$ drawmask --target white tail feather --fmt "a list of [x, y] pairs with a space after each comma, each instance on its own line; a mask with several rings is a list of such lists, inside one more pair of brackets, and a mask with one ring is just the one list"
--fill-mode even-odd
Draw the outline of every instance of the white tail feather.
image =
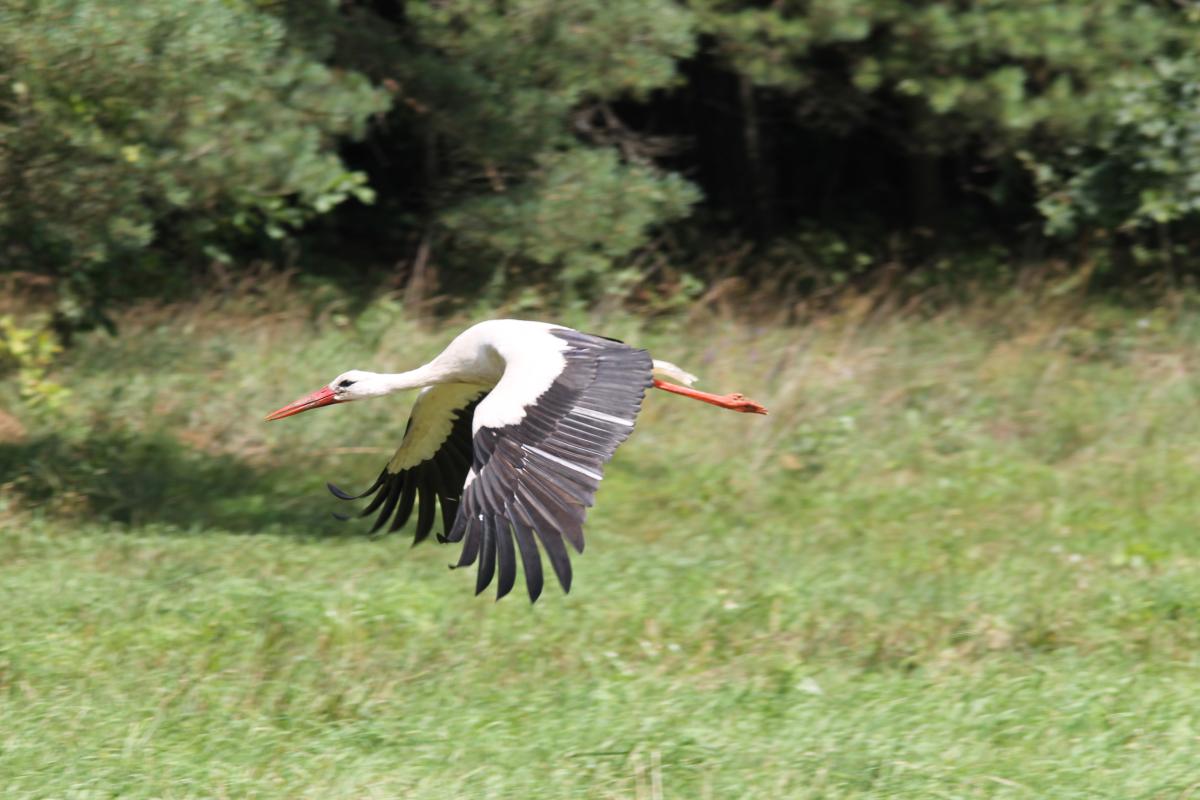
[[673, 363], [660, 360], [654, 360], [652, 373], [657, 376], [668, 378], [688, 386], [693, 384], [699, 379], [694, 375], [687, 372]]

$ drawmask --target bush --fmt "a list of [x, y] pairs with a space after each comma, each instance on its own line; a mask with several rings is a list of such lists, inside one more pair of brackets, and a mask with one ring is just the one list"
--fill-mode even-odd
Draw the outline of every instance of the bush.
[[[720, 59], [763, 91], [782, 93], [796, 107], [800, 126], [846, 136], [865, 131], [912, 155], [953, 158], [993, 177], [992, 183], [974, 187], [1001, 209], [1020, 212], [1031, 198], [1049, 234], [1069, 234], [1087, 226], [1127, 230], [1187, 219], [1195, 225], [1200, 188], [1200, 139], [1195, 135], [1200, 119], [1200, 68], [1194, 54], [1200, 11], [1191, 4], [1149, 3], [1138, 0], [958, 3], [947, 0], [917, 4], [894, 3], [889, 0], [817, 0], [807, 3], [777, 3], [765, 8], [721, 0], [692, 0], [703, 30], [713, 36]], [[1033, 185], [1033, 197], [1014, 184], [1014, 178]]]
[[61, 345], [45, 319], [35, 318], [20, 323], [9, 315], [0, 316], [0, 378], [6, 377], [9, 372], [15, 373], [20, 394], [30, 405], [56, 410], [68, 396], [67, 390], [59, 384], [49, 379], [49, 371], [56, 357], [61, 351]]
[[650, 226], [685, 216], [700, 196], [693, 186], [675, 175], [663, 175], [643, 166], [621, 164], [613, 150], [575, 149], [541, 155], [533, 172], [515, 189], [498, 196], [485, 196], [465, 201], [443, 215], [443, 222], [465, 248], [476, 247], [506, 263], [544, 266], [544, 275], [565, 292], [598, 293], [603, 278], [610, 276], [615, 264], [644, 244]]
[[[0, 6], [0, 267], [52, 273], [60, 290], [59, 323], [87, 323], [110, 296], [153, 291], [196, 260], [247, 260], [254, 244], [285, 236], [339, 206], [346, 210], [320, 227], [335, 267], [344, 272], [348, 243], [384, 264], [435, 265], [449, 294], [470, 294], [493, 278], [509, 289], [532, 285], [583, 298], [645, 278], [646, 251], [663, 226], [688, 219], [691, 230], [661, 240], [702, 242], [671, 259], [693, 264], [712, 240], [754, 236], [760, 269], [799, 287], [801, 272], [873, 274], [880, 260], [946, 264], [945, 248], [970, 247], [1036, 256], [1069, 242], [1120, 244], [1094, 263], [1162, 262], [1200, 237], [1200, 60], [1194, 53], [1200, 13], [1194, 4], [1136, 0], [1063, 0], [1027, 3], [866, 0], [611, 0], [410, 0], [401, 4], [376, 0], [165, 0], [144, 4], [80, 0], [12, 0]], [[818, 258], [799, 244], [814, 230], [828, 231], [831, 241], [874, 240], [850, 266], [836, 251]], [[376, 114], [367, 147], [349, 146]], [[382, 199], [370, 213], [347, 198], [368, 199]]]
[[242, 3], [219, 0], [166, 0], [150, 3], [112, 3], [101, 0], [41, 0], [0, 5], [0, 241], [8, 267], [50, 271], [60, 277], [60, 317], [74, 323], [88, 322], [106, 295], [126, 289], [136, 281], [172, 271], [202, 250], [209, 258], [220, 257], [224, 243], [261, 232], [275, 237], [351, 197], [371, 199], [363, 174], [346, 169], [334, 150], [336, 136], [361, 135], [368, 116], [386, 107], [386, 100], [360, 74], [330, 70], [290, 44], [284, 22]]
[[[495, 277], [591, 295], [598, 275], [622, 266], [629, 255], [647, 243], [653, 228], [685, 216], [700, 195], [687, 181], [656, 166], [653, 149], [613, 112], [616, 101], [650, 101], [655, 91], [681, 84], [677, 66], [696, 50], [692, 14], [672, 0], [520, 0], [504, 4], [483, 0], [404, 3], [403, 14], [390, 18], [375, 14], [378, 4], [361, 3], [332, 23], [339, 32], [336, 60], [395, 87], [397, 101], [388, 126], [381, 127], [374, 143], [394, 166], [392, 197], [399, 209], [382, 209], [381, 225], [421, 232], [434, 243], [433, 254], [448, 288], [465, 292]], [[328, 21], [297, 23], [306, 29], [331, 26]], [[377, 177], [387, 168], [376, 159]]]

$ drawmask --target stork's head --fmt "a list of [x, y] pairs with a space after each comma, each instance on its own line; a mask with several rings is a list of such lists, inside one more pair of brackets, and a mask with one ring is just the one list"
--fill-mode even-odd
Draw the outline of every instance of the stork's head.
[[309, 410], [333, 404], [372, 397], [387, 393], [387, 387], [381, 382], [381, 374], [358, 370], [350, 370], [339, 375], [327, 385], [273, 412], [266, 417], [268, 421], [280, 419]]

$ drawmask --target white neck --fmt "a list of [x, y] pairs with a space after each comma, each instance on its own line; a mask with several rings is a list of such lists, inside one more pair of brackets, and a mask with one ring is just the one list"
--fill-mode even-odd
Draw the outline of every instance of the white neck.
[[[427, 364], [409, 371], [398, 373], [380, 373], [352, 370], [342, 374], [329, 386], [338, 392], [339, 399], [349, 400], [386, 395], [391, 393], [449, 383], [466, 383], [492, 387], [498, 382], [505, 368], [505, 362], [494, 350], [480, 332], [482, 323], [461, 334], [440, 354]], [[354, 382], [352, 386], [339, 391], [335, 385], [347, 378]]]
[[[336, 390], [342, 399], [351, 400], [382, 396], [402, 391], [427, 387], [442, 383], [453, 382], [459, 377], [457, 371], [436, 361], [413, 370], [400, 373], [378, 373], [355, 370], [340, 375], [330, 386]], [[349, 378], [354, 381], [353, 385], [339, 391], [336, 386], [342, 378]]]
[[412, 370], [399, 373], [381, 373], [377, 375], [377, 383], [382, 388], [381, 395], [399, 391], [422, 388], [453, 380], [455, 376], [451, 370], [438, 366], [436, 361]]

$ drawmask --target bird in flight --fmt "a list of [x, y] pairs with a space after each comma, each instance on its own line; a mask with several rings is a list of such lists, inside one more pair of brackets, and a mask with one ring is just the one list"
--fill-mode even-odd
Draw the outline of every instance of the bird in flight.
[[414, 370], [391, 374], [352, 370], [337, 376], [330, 384], [271, 413], [266, 420], [276, 420], [316, 408], [420, 388], [399, 448], [370, 488], [354, 496], [329, 483], [327, 488], [342, 501], [372, 497], [360, 515], [378, 514], [371, 531], [398, 531], [416, 511], [415, 543], [430, 536], [440, 506], [443, 529], [440, 542], [464, 542], [456, 568], [477, 564], [476, 595], [484, 590], [498, 573], [497, 600], [513, 590], [519, 556], [531, 602], [538, 598], [544, 585], [538, 542], [564, 591], [570, 591], [572, 571], [565, 542], [582, 554], [585, 510], [592, 505], [604, 465], [631, 432], [647, 388], [654, 387], [736, 411], [767, 414], [765, 407], [738, 394], [714, 395], [662, 380], [660, 376], [689, 385], [695, 378], [669, 362], [653, 360], [647, 352], [616, 341], [548, 323], [517, 320], [495, 320], [478, 323], [460, 334], [432, 361]]

